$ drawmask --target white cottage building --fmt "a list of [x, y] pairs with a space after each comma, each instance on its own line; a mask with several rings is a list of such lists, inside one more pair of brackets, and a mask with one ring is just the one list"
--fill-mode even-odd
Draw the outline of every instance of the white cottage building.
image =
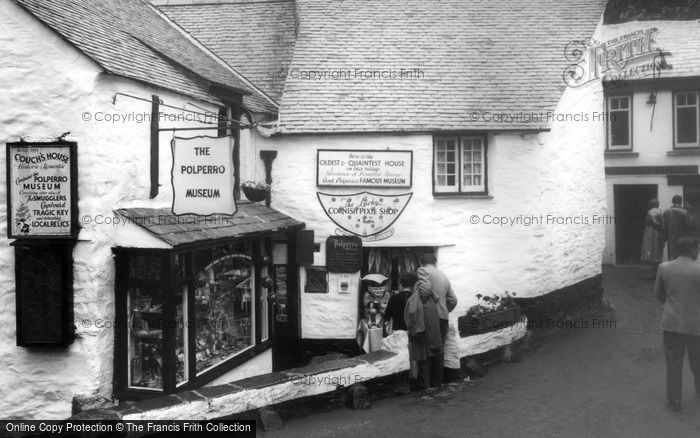
[[[383, 274], [392, 290], [400, 273], [416, 269], [420, 254], [435, 252], [460, 301], [452, 316], [447, 367], [458, 368], [456, 321], [476, 300], [476, 295], [515, 291], [530, 322], [537, 324], [601, 295], [600, 262], [606, 216], [604, 165], [598, 147], [605, 139], [602, 85], [594, 81], [582, 87], [565, 86], [568, 43], [597, 35], [604, 2], [408, 1], [153, 2], [158, 9], [141, 0], [12, 0], [0, 5], [0, 82], [11, 85], [0, 96], [0, 137], [8, 149], [0, 222], [9, 236], [0, 245], [0, 382], [0, 407], [8, 418], [61, 418], [69, 415], [74, 394], [90, 394], [121, 402], [197, 390], [191, 398], [165, 397], [165, 403], [231, 407], [233, 398], [218, 405], [205, 398], [223, 394], [216, 385], [301, 365], [312, 355], [335, 350], [358, 353], [356, 338], [367, 274]], [[29, 203], [47, 194], [30, 185], [57, 182], [60, 177], [65, 214], [34, 211]], [[245, 180], [273, 182], [266, 204], [239, 200], [238, 191]], [[269, 395], [258, 395], [230, 385], [241, 410], [276, 401]], [[194, 199], [219, 194], [221, 199], [214, 210], [196, 209]], [[362, 250], [350, 259], [332, 247], [360, 241]], [[64, 153], [65, 161], [36, 167], [42, 154], [50, 159]], [[44, 229], [54, 222], [67, 222], [65, 229]], [[302, 397], [299, 384], [285, 389]], [[183, 410], [172, 409], [172, 418], [181, 418]], [[236, 203], [220, 192], [231, 189]]]
[[[256, 84], [281, 106], [274, 120], [254, 113], [246, 116], [262, 122], [257, 129], [241, 133], [242, 152], [254, 159], [268, 150], [277, 155], [272, 167], [272, 206], [304, 222], [313, 233], [316, 250], [312, 264], [299, 269], [299, 326], [291, 328], [305, 350], [312, 350], [329, 339], [352, 346], [362, 310], [358, 303], [365, 287], [360, 278], [374, 272], [387, 276], [395, 290], [398, 273], [415, 268], [419, 254], [436, 251], [440, 267], [449, 276], [459, 300], [452, 322], [476, 302], [476, 295], [515, 291], [532, 318], [551, 305], [577, 299], [600, 286], [604, 224], [610, 220], [605, 207], [603, 164], [599, 149], [605, 137], [605, 118], [601, 83], [593, 81], [581, 87], [567, 87], [564, 81], [572, 43], [594, 36], [606, 2], [432, 1], [283, 1], [266, 4], [232, 1], [152, 1], [167, 15]], [[334, 235], [356, 235], [363, 239], [362, 269], [349, 277], [326, 270], [326, 240]], [[389, 216], [362, 206], [381, 206], [386, 201], [402, 206]], [[243, 179], [261, 179], [261, 168], [250, 168]], [[347, 279], [350, 293], [343, 288]]]

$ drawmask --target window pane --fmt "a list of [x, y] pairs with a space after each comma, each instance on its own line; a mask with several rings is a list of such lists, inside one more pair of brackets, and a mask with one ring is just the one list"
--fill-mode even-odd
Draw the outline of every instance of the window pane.
[[447, 153], [447, 161], [450, 162], [455, 162], [456, 160], [456, 155], [454, 151], [451, 151]]
[[610, 109], [612, 110], [619, 109], [619, 99], [617, 98], [610, 98]]
[[443, 163], [438, 163], [437, 166], [437, 170], [438, 174], [442, 174], [446, 173], [446, 165]]
[[447, 185], [450, 186], [454, 186], [456, 183], [456, 179], [454, 175], [451, 175], [447, 177]]
[[695, 93], [691, 93], [686, 95], [686, 104], [689, 105], [695, 105], [696, 103], [696, 97]]
[[473, 169], [473, 173], [476, 174], [481, 174], [481, 164], [474, 164]]
[[[163, 354], [162, 343], [163, 335], [162, 290], [142, 287], [129, 287], [128, 294], [129, 336], [128, 342], [129, 360], [129, 383], [131, 387], [162, 389], [162, 360]], [[146, 270], [160, 264], [147, 259], [153, 259], [157, 257], [131, 257], [130, 265], [137, 259], [143, 259], [146, 263]]]
[[472, 177], [470, 176], [465, 176], [463, 180], [463, 185], [467, 186], [471, 186], [472, 184]]
[[176, 324], [176, 377], [176, 384], [181, 384], [187, 382], [189, 374], [188, 347], [188, 326], [187, 301], [187, 286], [182, 286], [175, 295], [177, 317]]
[[678, 94], [677, 93], [676, 98], [677, 105], [685, 105], [686, 103], [686, 95], [684, 94]]
[[482, 182], [481, 176], [474, 176], [473, 181], [475, 186], [479, 186], [482, 184], [481, 180]]
[[616, 111], [611, 114], [609, 125], [610, 133], [610, 144], [613, 146], [624, 146], [629, 145], [629, 111]]
[[438, 175], [437, 178], [437, 184], [440, 186], [445, 186], [446, 184], [446, 176], [442, 175]]
[[200, 251], [196, 260], [200, 263], [199, 271], [195, 275], [196, 349], [196, 370], [198, 374], [230, 358], [253, 345], [253, 318], [255, 301], [253, 295], [254, 268], [250, 260], [244, 256], [237, 254], [226, 255], [222, 251], [214, 260], [210, 250], [209, 263], [201, 254], [208, 251]]
[[677, 143], [697, 143], [697, 112], [695, 107], [688, 107], [686, 108], [677, 108]]
[[447, 165], [447, 173], [449, 174], [453, 174], [455, 173], [455, 169], [456, 167], [454, 163], [451, 163]]
[[471, 174], [472, 172], [472, 165], [470, 164], [465, 164], [464, 167], [464, 173], [467, 174]]
[[446, 153], [443, 151], [438, 151], [437, 154], [437, 161], [440, 162], [445, 162], [446, 160]]
[[620, 108], [623, 109], [628, 109], [629, 107], [629, 98], [623, 97], [621, 98], [620, 99]]
[[473, 158], [474, 162], [480, 162], [481, 160], [481, 151], [479, 150], [475, 150], [473, 154]]

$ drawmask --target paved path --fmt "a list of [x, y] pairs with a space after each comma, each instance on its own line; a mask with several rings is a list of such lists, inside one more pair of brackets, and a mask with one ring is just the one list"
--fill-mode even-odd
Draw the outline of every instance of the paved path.
[[[660, 306], [653, 299], [652, 282], [647, 279], [647, 271], [633, 268], [609, 269], [604, 272], [606, 298], [616, 309], [610, 314], [597, 316], [598, 320], [607, 323], [595, 328], [564, 329], [537, 339], [531, 351], [519, 363], [495, 365], [483, 380], [446, 385], [434, 394], [413, 394], [376, 401], [370, 410], [358, 411], [339, 409], [289, 421], [281, 431], [261, 433], [264, 437], [411, 437], [591, 437], [610, 436], [633, 437], [700, 437], [700, 400], [695, 396], [687, 360], [685, 364], [683, 413], [678, 414], [668, 411], [665, 406], [664, 360], [659, 328]], [[577, 322], [593, 324], [594, 319]]]

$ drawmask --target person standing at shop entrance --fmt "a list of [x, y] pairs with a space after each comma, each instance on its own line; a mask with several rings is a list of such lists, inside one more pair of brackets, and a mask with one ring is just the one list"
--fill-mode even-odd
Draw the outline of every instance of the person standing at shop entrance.
[[438, 316], [443, 349], [440, 351], [439, 356], [436, 360], [436, 365], [439, 369], [435, 381], [430, 383], [437, 385], [442, 384], [442, 375], [444, 360], [444, 346], [447, 335], [449, 314], [457, 305], [457, 299], [452, 288], [449, 280], [445, 274], [437, 268], [437, 259], [434, 254], [430, 253], [422, 256], [420, 260], [421, 267], [417, 271], [419, 281], [418, 286], [421, 296], [425, 298], [432, 295], [436, 301], [436, 305]]
[[663, 221], [662, 238], [668, 245], [668, 260], [672, 260], [677, 257], [676, 241], [680, 237], [689, 234], [692, 228], [692, 218], [690, 213], [682, 205], [683, 199], [679, 194], [672, 197], [672, 206], [663, 212]]
[[678, 258], [660, 265], [655, 285], [656, 298], [664, 304], [661, 324], [667, 367], [667, 395], [669, 408], [677, 413], [681, 410], [682, 376], [683, 360], [687, 348], [691, 370], [694, 374], [696, 395], [700, 396], [700, 265], [696, 261], [700, 252], [700, 238], [685, 236], [678, 239], [676, 243]]

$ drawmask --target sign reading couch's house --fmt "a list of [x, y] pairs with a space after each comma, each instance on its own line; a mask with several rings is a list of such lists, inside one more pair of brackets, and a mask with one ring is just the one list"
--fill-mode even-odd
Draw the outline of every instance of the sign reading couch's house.
[[49, 239], [62, 238], [73, 239], [77, 237], [77, 143], [71, 142], [31, 143], [23, 142], [7, 143], [6, 149], [7, 155], [8, 237], [12, 239]]
[[397, 188], [410, 188], [412, 184], [412, 151], [372, 150], [331, 150], [319, 149], [317, 155], [317, 186], [356, 187]]
[[171, 143], [173, 158], [172, 176], [173, 194], [173, 213], [177, 215], [188, 214], [206, 215], [217, 214], [233, 215], [236, 211], [233, 189], [234, 183], [234, 177], [231, 142], [229, 137], [212, 137], [202, 136], [193, 138], [174, 138]]

